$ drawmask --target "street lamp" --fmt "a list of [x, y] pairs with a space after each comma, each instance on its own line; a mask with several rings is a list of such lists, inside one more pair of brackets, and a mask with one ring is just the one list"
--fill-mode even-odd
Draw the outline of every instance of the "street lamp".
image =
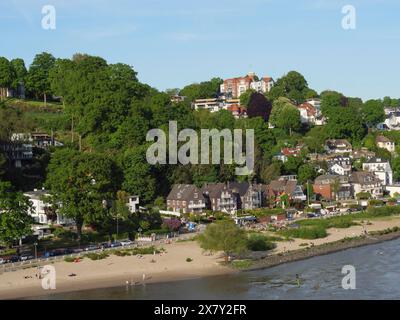
[[34, 243], [35, 253], [35, 260], [37, 260], [37, 249], [38, 243], [36, 242]]

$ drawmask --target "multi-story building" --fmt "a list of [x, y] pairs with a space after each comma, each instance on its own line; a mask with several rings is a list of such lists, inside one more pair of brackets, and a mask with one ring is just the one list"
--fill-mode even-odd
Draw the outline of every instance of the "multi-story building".
[[256, 91], [261, 93], [265, 93], [270, 91], [274, 83], [272, 77], [263, 77], [260, 81], [254, 73], [250, 73], [243, 77], [233, 78], [224, 80], [224, 83], [220, 87], [220, 93], [226, 97], [238, 98], [249, 89], [252, 89]]
[[224, 102], [218, 99], [214, 98], [209, 98], [211, 99], [199, 99], [195, 100], [192, 104], [192, 107], [196, 110], [205, 109], [203, 110], [208, 110], [211, 112], [217, 112], [223, 109], [224, 107]]
[[210, 210], [224, 212], [232, 214], [239, 210], [253, 210], [262, 206], [262, 189], [259, 185], [255, 185], [245, 182], [241, 183], [231, 182], [226, 184], [222, 183], [212, 184], [206, 184], [203, 188], [203, 194], [208, 200], [208, 206]]
[[4, 142], [0, 141], [0, 149], [4, 154], [9, 162], [14, 164], [14, 166], [18, 168], [22, 167], [22, 163], [26, 161], [29, 161], [33, 159], [33, 148], [31, 144], [16, 142]]
[[309, 125], [315, 125], [317, 117], [317, 109], [312, 105], [308, 103], [304, 103], [300, 105], [296, 108], [299, 110], [300, 114], [301, 123]]
[[332, 140], [327, 140], [325, 145], [325, 149], [328, 153], [343, 154], [348, 153], [352, 153], [352, 146], [347, 140], [343, 139], [330, 139]]
[[347, 200], [352, 198], [352, 190], [351, 185], [349, 181], [349, 177], [344, 175], [321, 175], [315, 179], [313, 187], [313, 192], [318, 196], [323, 198], [328, 201], [335, 200]]
[[381, 158], [371, 158], [371, 159], [364, 163], [363, 166], [363, 170], [366, 171], [373, 173], [382, 183], [384, 186], [393, 184], [393, 172], [389, 161], [386, 160]]
[[67, 218], [60, 214], [57, 210], [53, 210], [46, 200], [46, 197], [50, 197], [50, 194], [46, 190], [42, 189], [41, 190], [35, 189], [35, 191], [23, 193], [30, 201], [32, 205], [32, 210], [30, 214], [34, 219], [36, 223], [40, 224], [51, 225], [55, 224], [56, 225], [63, 225], [72, 224], [73, 220]]
[[361, 171], [359, 172], [355, 172], [351, 175], [350, 179], [353, 189], [353, 193], [355, 197], [360, 193], [369, 193], [374, 198], [378, 198], [383, 196], [383, 189], [381, 180], [377, 178], [374, 174], [370, 172]]
[[206, 200], [201, 190], [194, 185], [184, 184], [177, 184], [172, 186], [173, 187], [167, 198], [167, 208], [172, 211], [186, 213], [202, 213], [206, 208]]
[[282, 178], [284, 179], [280, 179], [271, 181], [269, 185], [266, 186], [266, 193], [267, 201], [271, 203], [271, 201], [276, 203], [280, 203], [282, 195], [287, 195], [290, 201], [295, 202], [300, 202], [308, 200], [304, 192], [302, 186], [298, 184], [297, 180]]
[[393, 153], [395, 152], [395, 143], [388, 138], [384, 136], [380, 135], [378, 135], [376, 139], [377, 147], [380, 148], [385, 149], [390, 152]]
[[350, 175], [352, 171], [352, 166], [350, 157], [340, 156], [335, 156], [335, 157], [328, 160], [328, 169], [329, 173], [333, 174], [342, 175]]
[[221, 183], [217, 183], [215, 184], [207, 184], [203, 187], [202, 191], [204, 195], [207, 200], [208, 208], [213, 211], [218, 211], [228, 213], [230, 214], [236, 212], [238, 209], [239, 202], [238, 198], [238, 194], [234, 192], [227, 184]]

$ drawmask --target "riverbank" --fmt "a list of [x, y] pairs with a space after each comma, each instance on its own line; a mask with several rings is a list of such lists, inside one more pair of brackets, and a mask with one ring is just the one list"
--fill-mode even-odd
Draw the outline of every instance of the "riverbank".
[[317, 256], [325, 255], [353, 248], [361, 247], [398, 239], [400, 238], [400, 231], [392, 232], [385, 234], [374, 234], [380, 231], [391, 229], [396, 227], [400, 227], [400, 217], [393, 217], [380, 220], [370, 221], [368, 225], [355, 226], [345, 229], [328, 229], [328, 237], [322, 239], [308, 240], [297, 239], [290, 241], [280, 242], [273, 253], [262, 259], [254, 261], [250, 267], [245, 269], [248, 271], [268, 268], [287, 263], [303, 260]]
[[[42, 289], [41, 280], [36, 278], [37, 269], [33, 268], [0, 274], [0, 299], [18, 299], [43, 296], [60, 293], [114, 287], [125, 286], [127, 281], [132, 285], [143, 284], [143, 275], [145, 275], [145, 283], [155, 283], [190, 279], [238, 272], [220, 265], [224, 258], [220, 255], [204, 255], [202, 249], [193, 241], [188, 241], [160, 245], [165, 249], [164, 253], [154, 255], [132, 256], [119, 257], [113, 255], [103, 260], [93, 261], [87, 258], [78, 263], [58, 262], [53, 264], [56, 271], [56, 290], [46, 291]], [[70, 277], [71, 273], [77, 276]], [[188, 262], [189, 257], [192, 261]]]
[[[41, 281], [36, 278], [37, 269], [28, 269], [0, 274], [0, 299], [16, 299], [37, 297], [68, 292], [126, 286], [126, 281], [131, 285], [143, 284], [143, 275], [145, 275], [145, 283], [156, 283], [183, 280], [235, 273], [240, 271], [222, 265], [224, 260], [221, 254], [207, 256], [195, 241], [186, 241], [160, 245], [167, 251], [161, 254], [151, 255], [118, 257], [113, 255], [103, 260], [93, 261], [87, 258], [78, 263], [59, 262], [54, 264], [56, 271], [57, 289], [51, 292], [43, 290], [41, 286]], [[268, 254], [266, 258], [253, 261], [250, 267], [242, 270], [251, 270], [262, 269], [321, 255], [325, 255], [352, 248], [369, 245], [400, 238], [400, 231], [381, 235], [370, 235], [375, 232], [400, 227], [400, 216], [392, 217], [373, 219], [345, 229], [329, 229], [327, 238], [311, 240], [293, 239], [289, 241], [279, 241], [275, 250]], [[72, 273], [77, 276], [69, 277]], [[365, 231], [370, 234], [365, 236]]]

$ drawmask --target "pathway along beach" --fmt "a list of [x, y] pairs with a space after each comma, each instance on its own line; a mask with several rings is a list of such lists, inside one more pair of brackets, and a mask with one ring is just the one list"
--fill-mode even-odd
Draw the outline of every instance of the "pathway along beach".
[[[161, 245], [166, 249], [165, 253], [153, 255], [118, 257], [113, 255], [103, 260], [93, 261], [87, 258], [78, 263], [57, 262], [52, 265], [56, 268], [57, 289], [50, 292], [42, 289], [41, 281], [36, 278], [37, 269], [33, 268], [0, 274], [0, 299], [13, 299], [44, 296], [54, 294], [92, 289], [125, 286], [127, 281], [134, 284], [142, 282], [144, 273], [146, 277], [146, 283], [157, 283], [237, 273], [239, 271], [220, 265], [223, 261], [222, 254], [206, 255], [195, 241], [186, 241]], [[400, 217], [388, 217], [390, 218], [372, 219], [370, 224], [366, 226], [355, 226], [345, 229], [328, 229], [328, 237], [311, 241], [298, 239], [288, 242], [278, 242], [278, 247], [266, 258], [255, 262], [248, 270], [272, 267], [280, 264], [326, 254], [354, 247], [362, 246], [395, 239], [400, 237], [400, 232], [383, 235], [362, 237], [365, 229], [369, 232], [383, 230], [400, 226]], [[302, 247], [306, 243], [315, 245], [307, 248]], [[69, 277], [70, 274], [76, 274], [76, 277]], [[187, 258], [191, 258], [192, 262], [187, 262]]]

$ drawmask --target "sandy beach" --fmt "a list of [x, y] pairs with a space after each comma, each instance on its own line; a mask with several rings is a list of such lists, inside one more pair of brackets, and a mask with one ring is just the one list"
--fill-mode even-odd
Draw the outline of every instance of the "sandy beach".
[[[119, 286], [126, 286], [126, 280], [130, 283], [142, 282], [144, 273], [146, 278], [146, 283], [162, 282], [195, 278], [231, 273], [236, 271], [218, 264], [224, 259], [219, 255], [205, 255], [200, 247], [193, 241], [161, 245], [167, 251], [162, 254], [137, 256], [118, 257], [113, 255], [103, 260], [93, 261], [87, 258], [78, 263], [57, 262], [53, 264], [56, 270], [56, 290], [47, 291], [42, 289], [41, 280], [36, 278], [37, 269], [33, 268], [0, 274], [0, 299], [11, 299], [41, 296], [58, 293]], [[186, 262], [186, 258], [192, 258], [193, 262]], [[76, 274], [76, 277], [68, 277], [72, 273]], [[25, 279], [26, 276], [31, 278]]]
[[[29, 298], [49, 295], [57, 293], [77, 291], [92, 289], [125, 286], [127, 281], [131, 284], [141, 284], [145, 273], [146, 283], [153, 283], [197, 278], [239, 272], [219, 264], [224, 260], [221, 254], [209, 255], [204, 253], [195, 240], [161, 245], [166, 251], [165, 253], [153, 255], [119, 257], [113, 255], [103, 260], [93, 261], [87, 258], [78, 263], [55, 262], [57, 286], [56, 290], [47, 291], [42, 289], [41, 280], [36, 278], [37, 269], [33, 268], [0, 274], [0, 299], [8, 299]], [[267, 258], [255, 263], [254, 268], [264, 268], [279, 264], [346, 249], [352, 247], [388, 240], [400, 236], [396, 234], [380, 237], [369, 237], [347, 242], [343, 244], [335, 244], [346, 238], [355, 238], [363, 235], [365, 229], [369, 232], [385, 230], [396, 226], [400, 227], [400, 217], [389, 217], [387, 218], [373, 219], [366, 223], [345, 229], [329, 229], [327, 238], [312, 240], [296, 239], [292, 241], [277, 242], [277, 247]], [[193, 262], [187, 262], [186, 258], [192, 258]], [[76, 274], [75, 278], [68, 276], [72, 273]], [[333, 244], [328, 249], [325, 244]]]
[[360, 221], [358, 221], [359, 225], [344, 229], [335, 228], [327, 230], [328, 236], [324, 238], [320, 239], [311, 240], [299, 239], [294, 239], [293, 241], [289, 241], [277, 242], [277, 246], [273, 253], [281, 253], [298, 250], [304, 248], [304, 244], [312, 245], [312, 243], [316, 246], [332, 242], [335, 242], [345, 238], [351, 238], [358, 237], [363, 235], [365, 230], [368, 232], [385, 230], [386, 229], [396, 227], [400, 227], [400, 217], [396, 216], [395, 217], [391, 217], [376, 219], [368, 219], [369, 224], [365, 223], [366, 219], [362, 225]]

